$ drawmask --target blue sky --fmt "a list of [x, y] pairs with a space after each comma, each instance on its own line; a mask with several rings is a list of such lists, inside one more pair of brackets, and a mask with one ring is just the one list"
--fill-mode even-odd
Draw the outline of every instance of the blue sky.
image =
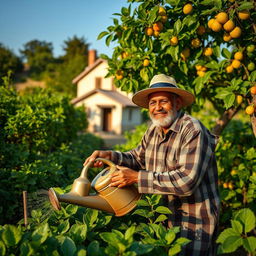
[[111, 45], [107, 47], [104, 39], [97, 40], [98, 34], [112, 24], [113, 13], [120, 12], [122, 6], [128, 7], [126, 0], [0, 0], [0, 42], [19, 55], [19, 49], [22, 49], [24, 44], [32, 40], [36, 39], [53, 43], [54, 53], [56, 57], [62, 54], [63, 41], [75, 35], [79, 37], [83, 36], [90, 45], [90, 49], [96, 49], [99, 54], [104, 53], [110, 55], [112, 51]]

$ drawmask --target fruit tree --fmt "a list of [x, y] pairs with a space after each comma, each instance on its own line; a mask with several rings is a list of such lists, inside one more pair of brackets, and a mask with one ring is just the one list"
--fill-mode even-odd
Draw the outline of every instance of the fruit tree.
[[107, 46], [114, 41], [114, 48], [112, 56], [100, 55], [107, 60], [109, 65], [109, 71], [108, 76], [114, 76], [116, 85], [125, 91], [134, 92], [147, 87], [150, 80], [155, 74], [162, 73], [173, 75], [180, 87], [190, 91], [196, 95], [196, 104], [192, 105], [193, 111], [202, 108], [207, 100], [212, 103], [218, 114], [213, 132], [219, 135], [228, 123], [241, 108], [245, 115], [250, 116], [255, 136], [256, 136], [256, 101], [255, 82], [256, 78], [255, 61], [256, 53], [255, 49], [256, 43], [256, 3], [252, 0], [214, 0], [194, 0], [188, 2], [184, 0], [128, 0], [130, 6], [121, 8], [121, 13], [115, 13], [116, 18], [113, 18], [113, 25], [109, 26], [106, 31], [101, 32], [97, 39], [105, 38]]

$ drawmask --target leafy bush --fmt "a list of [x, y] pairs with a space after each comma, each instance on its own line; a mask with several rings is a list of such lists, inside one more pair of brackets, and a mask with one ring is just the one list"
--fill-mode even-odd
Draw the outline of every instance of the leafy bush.
[[[11, 253], [22, 256], [33, 255], [65, 255], [69, 256], [76, 255], [87, 255], [91, 256], [116, 255], [130, 256], [137, 255], [155, 255], [156, 253], [160, 255], [175, 255], [179, 253], [183, 245], [190, 241], [185, 238], [176, 238], [180, 227], [175, 227], [167, 230], [162, 221], [166, 218], [165, 214], [169, 213], [169, 209], [165, 207], [157, 207], [161, 196], [154, 195], [138, 202], [143, 208], [122, 217], [114, 218], [109, 214], [99, 211], [91, 209], [79, 207], [74, 205], [67, 205], [59, 211], [52, 214], [46, 220], [42, 222], [43, 214], [42, 210], [32, 210], [32, 216], [29, 220], [29, 225], [25, 228], [21, 223], [17, 226], [10, 225], [0, 226], [0, 251], [1, 255], [10, 255]], [[150, 222], [144, 220], [143, 224], [140, 218], [142, 211], [150, 215]], [[60, 188], [57, 188], [59, 192], [63, 193]]]
[[21, 210], [21, 194], [22, 190], [26, 190], [30, 192], [43, 188], [48, 188], [51, 186], [65, 186], [70, 183], [78, 174], [82, 168], [83, 160], [94, 150], [102, 146], [102, 140], [90, 134], [85, 134], [78, 136], [78, 132], [86, 129], [87, 125], [86, 117], [83, 109], [74, 108], [70, 103], [70, 98], [66, 96], [55, 93], [50, 90], [37, 90], [32, 94], [19, 95], [13, 90], [2, 86], [0, 89], [0, 124], [1, 128], [0, 139], [0, 201], [0, 223], [9, 222], [13, 222], [20, 218]]

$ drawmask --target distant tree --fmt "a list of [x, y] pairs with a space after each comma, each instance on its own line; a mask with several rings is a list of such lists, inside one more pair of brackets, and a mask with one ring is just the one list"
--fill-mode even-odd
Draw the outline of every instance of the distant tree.
[[17, 56], [9, 49], [6, 47], [1, 43], [0, 44], [0, 77], [3, 77], [7, 75], [9, 69], [10, 70], [14, 73], [14, 74], [21, 71], [22, 69], [23, 68], [21, 59]]
[[64, 55], [60, 57], [58, 61], [48, 67], [48, 70], [45, 79], [48, 87], [54, 88], [56, 90], [61, 92], [65, 92], [73, 96], [75, 96], [76, 91], [76, 87], [72, 83], [73, 78], [79, 74], [88, 64], [88, 49], [89, 45], [83, 37], [79, 38], [76, 36], [72, 37], [74, 38], [70, 38], [64, 42], [63, 51], [64, 49]]
[[33, 40], [28, 42], [24, 45], [24, 49], [20, 51], [24, 59], [25, 58], [29, 67], [30, 73], [32, 77], [37, 78], [41, 78], [42, 73], [44, 72], [49, 64], [50, 63], [54, 62], [53, 49], [52, 43], [37, 40]]

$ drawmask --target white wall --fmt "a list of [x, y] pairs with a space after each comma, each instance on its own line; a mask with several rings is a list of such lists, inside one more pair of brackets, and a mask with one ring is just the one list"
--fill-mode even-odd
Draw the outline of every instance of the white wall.
[[135, 108], [129, 107], [131, 108], [123, 108], [122, 123], [122, 132], [127, 131], [125, 130], [130, 130], [134, 128], [138, 125], [141, 124], [142, 120], [142, 116], [141, 112], [139, 108]]

